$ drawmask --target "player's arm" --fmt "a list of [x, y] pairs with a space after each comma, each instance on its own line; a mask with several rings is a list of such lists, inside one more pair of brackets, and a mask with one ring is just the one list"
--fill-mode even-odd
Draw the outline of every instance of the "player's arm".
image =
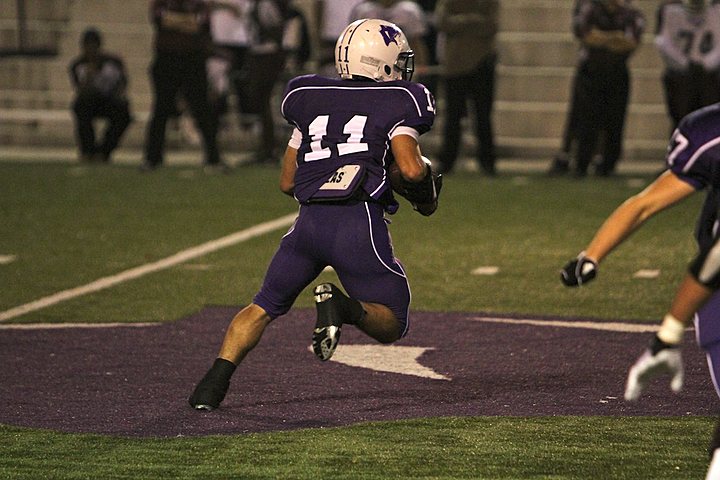
[[295, 182], [294, 184], [295, 173], [297, 169], [297, 149], [288, 145], [284, 154], [282, 161], [280, 179], [279, 185], [282, 192], [290, 196], [294, 196], [294, 190]]
[[594, 260], [599, 262], [647, 220], [657, 213], [673, 205], [696, 191], [692, 185], [684, 181], [668, 170], [642, 191], [627, 200], [612, 213], [598, 231], [586, 250], [586, 255]]
[[294, 128], [293, 130], [283, 157], [281, 165], [280, 183], [279, 185], [282, 192], [290, 196], [294, 196], [295, 176], [297, 168], [297, 160], [298, 150], [301, 146], [302, 142], [302, 134], [298, 128]]
[[626, 400], [633, 401], [639, 398], [644, 390], [654, 378], [664, 374], [670, 374], [670, 386], [673, 392], [679, 392], [682, 388], [684, 380], [684, 370], [681, 352], [681, 347], [686, 328], [691, 322], [695, 314], [707, 301], [715, 291], [697, 280], [692, 273], [688, 273], [677, 290], [669, 311], [665, 316], [656, 334], [654, 334], [649, 346], [645, 349], [629, 370], [626, 382], [624, 396]]
[[418, 212], [425, 216], [429, 216], [437, 210], [439, 194], [442, 186], [442, 177], [432, 171], [430, 164], [423, 159], [417, 140], [413, 135], [400, 134], [392, 137], [391, 142], [391, 149], [401, 176], [400, 184], [392, 186], [397, 192], [408, 200]]
[[408, 182], [417, 183], [423, 180], [428, 172], [425, 164], [422, 159], [419, 145], [416, 139], [409, 135], [397, 135], [391, 139], [391, 147], [393, 155], [403, 178]]
[[671, 206], [695, 192], [695, 188], [688, 183], [682, 180], [670, 171], [666, 171], [651, 184], [641, 192], [628, 199], [611, 214], [597, 232], [585, 250], [575, 259], [567, 263], [561, 273], [562, 282], [568, 286], [578, 286], [592, 280], [595, 276], [598, 263], [627, 238], [648, 219], [657, 213]]

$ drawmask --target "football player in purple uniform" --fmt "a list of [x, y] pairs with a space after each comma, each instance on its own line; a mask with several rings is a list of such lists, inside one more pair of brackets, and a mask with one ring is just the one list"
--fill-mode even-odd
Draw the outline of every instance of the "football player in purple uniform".
[[[585, 250], [565, 265], [561, 273], [561, 281], [568, 286], [581, 286], [595, 278], [599, 263], [649, 218], [702, 189], [707, 189], [708, 193], [700, 215], [696, 236], [700, 251], [691, 264], [675, 295], [657, 333], [648, 347], [629, 370], [624, 398], [629, 401], [637, 400], [650, 381], [658, 375], [669, 373], [671, 377], [670, 388], [677, 393], [683, 386], [683, 367], [680, 350], [686, 326], [694, 319], [698, 343], [706, 352], [711, 376], [716, 389], [720, 396], [720, 291], [720, 217], [720, 112], [720, 102], [693, 112], [684, 118], [672, 135], [666, 158], [668, 169], [643, 191], [628, 199], [613, 212], [599, 229]], [[712, 462], [708, 478], [720, 478], [720, 425], [719, 421], [711, 446]]]
[[283, 116], [295, 128], [283, 158], [280, 179], [280, 190], [296, 198], [300, 205], [297, 221], [284, 237], [268, 268], [263, 285], [250, 304], [234, 317], [226, 333], [217, 359], [190, 396], [189, 402], [194, 409], [211, 410], [218, 407], [225, 395], [236, 366], [257, 343], [269, 323], [289, 310], [299, 294], [328, 266], [333, 267], [348, 296], [332, 283], [322, 283], [314, 288], [317, 318], [312, 338], [312, 349], [321, 360], [328, 360], [333, 355], [344, 324], [351, 324], [379, 342], [391, 343], [403, 337], [408, 330], [410, 290], [403, 266], [394, 256], [385, 216], [399, 209], [393, 194], [393, 187], [423, 215], [431, 215], [437, 207], [441, 181], [421, 154], [418, 137], [431, 128], [435, 115], [434, 98], [423, 85], [409, 82], [413, 72], [413, 53], [402, 30], [388, 21], [363, 19], [350, 24], [338, 39], [335, 52], [336, 66], [341, 78], [333, 79], [312, 75], [297, 77], [288, 83], [281, 106]]

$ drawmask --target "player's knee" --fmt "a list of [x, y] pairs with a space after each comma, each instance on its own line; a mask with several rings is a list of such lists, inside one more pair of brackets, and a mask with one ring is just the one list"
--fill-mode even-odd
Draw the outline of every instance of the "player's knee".
[[386, 338], [385, 341], [381, 340], [381, 343], [386, 344], [391, 344], [401, 339], [406, 335], [407, 331], [407, 319], [401, 319], [401, 320], [396, 317], [395, 322], [394, 328], [390, 329]]
[[401, 339], [404, 335], [403, 336], [404, 331], [404, 327], [402, 323], [398, 321], [394, 329], [391, 329], [388, 333], [386, 339], [382, 340], [381, 339], [381, 343], [386, 344], [391, 344]]
[[396, 342], [402, 337], [398, 328], [397, 331], [392, 331], [384, 332], [383, 335], [379, 335], [375, 338], [382, 344], [388, 345]]

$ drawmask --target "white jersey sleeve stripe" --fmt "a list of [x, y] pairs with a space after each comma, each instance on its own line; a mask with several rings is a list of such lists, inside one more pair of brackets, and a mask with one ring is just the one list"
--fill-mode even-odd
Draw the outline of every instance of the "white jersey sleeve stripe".
[[683, 173], [687, 173], [692, 167], [699, 157], [708, 150], [720, 144], [720, 137], [717, 137], [712, 140], [704, 144], [699, 148], [695, 152], [691, 157], [683, 168]]

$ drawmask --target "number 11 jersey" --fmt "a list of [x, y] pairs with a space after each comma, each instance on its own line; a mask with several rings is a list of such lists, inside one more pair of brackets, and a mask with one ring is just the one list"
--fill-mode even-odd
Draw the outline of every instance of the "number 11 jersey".
[[408, 134], [416, 138], [430, 130], [435, 116], [435, 104], [432, 94], [421, 84], [401, 80], [384, 82], [332, 79], [314, 75], [295, 77], [288, 83], [281, 106], [282, 115], [297, 130], [293, 136], [302, 138], [296, 145], [298, 149], [294, 196], [301, 203], [347, 197], [347, 189], [361, 188], [372, 200], [381, 201], [390, 187], [386, 168], [393, 161], [389, 142], [397, 134]]

